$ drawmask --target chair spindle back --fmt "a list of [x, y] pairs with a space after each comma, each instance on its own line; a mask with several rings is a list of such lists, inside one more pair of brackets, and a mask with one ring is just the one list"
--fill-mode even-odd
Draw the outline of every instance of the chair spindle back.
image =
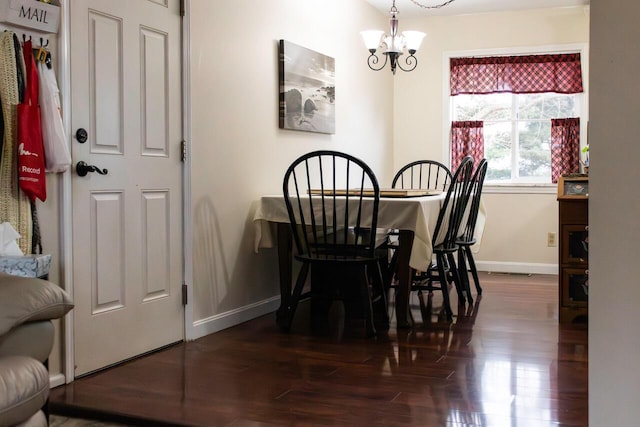
[[345, 260], [357, 257], [372, 257], [375, 248], [377, 220], [380, 191], [374, 172], [361, 160], [348, 154], [329, 150], [321, 150], [308, 153], [295, 160], [286, 171], [283, 182], [283, 193], [292, 229], [297, 255], [308, 259]]

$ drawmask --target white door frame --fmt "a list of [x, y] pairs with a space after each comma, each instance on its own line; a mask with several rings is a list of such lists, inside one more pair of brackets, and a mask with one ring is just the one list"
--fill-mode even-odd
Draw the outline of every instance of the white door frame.
[[[182, 73], [183, 107], [183, 138], [186, 143], [187, 154], [183, 170], [183, 229], [184, 263], [183, 279], [187, 285], [187, 304], [184, 309], [185, 340], [194, 339], [193, 312], [192, 233], [191, 208], [191, 160], [190, 156], [191, 134], [190, 29], [190, 0], [184, 0], [185, 14], [182, 20], [182, 52], [181, 56], [183, 65]], [[72, 200], [72, 172], [74, 164], [71, 168], [60, 176], [59, 224], [60, 230], [60, 279], [64, 289], [72, 296], [74, 292], [72, 232], [73, 217]], [[61, 9], [59, 30], [57, 39], [58, 57], [58, 79], [60, 88], [63, 122], [68, 138], [69, 146], [73, 137], [71, 126], [71, 94], [70, 55], [70, 0], [60, 0]], [[61, 345], [64, 349], [61, 361], [65, 384], [72, 382], [75, 377], [74, 336], [74, 313], [72, 309], [62, 320], [63, 333]]]
[[187, 288], [187, 304], [184, 310], [185, 322], [185, 341], [196, 339], [196, 330], [194, 326], [193, 307], [193, 285], [193, 236], [191, 174], [192, 158], [191, 154], [192, 142], [191, 83], [191, 42], [190, 38], [191, 28], [190, 12], [191, 0], [183, 0], [184, 10], [184, 15], [182, 19], [182, 55], [183, 73], [182, 77], [183, 101], [183, 137], [186, 153], [183, 180], [183, 227], [184, 278]]

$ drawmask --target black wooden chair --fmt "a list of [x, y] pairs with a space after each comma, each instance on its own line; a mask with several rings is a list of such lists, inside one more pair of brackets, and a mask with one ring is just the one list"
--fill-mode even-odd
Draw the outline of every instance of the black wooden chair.
[[[451, 172], [447, 166], [435, 160], [418, 160], [407, 164], [400, 168], [392, 180], [392, 188], [405, 189], [416, 189], [425, 190], [446, 191], [447, 187], [451, 182], [452, 178]], [[384, 279], [388, 286], [394, 278], [394, 271], [397, 260], [397, 250], [398, 246], [397, 241], [398, 230], [388, 230], [389, 241], [388, 248], [391, 252], [389, 267]]]
[[[460, 165], [453, 175], [444, 200], [440, 210], [436, 226], [433, 235], [433, 252], [436, 259], [427, 272], [414, 275], [411, 290], [420, 292], [425, 291], [441, 290], [443, 295], [443, 309], [447, 320], [451, 321], [453, 316], [449, 295], [449, 284], [453, 282], [457, 291], [459, 304], [465, 304], [464, 285], [459, 276], [455, 260], [455, 255], [458, 251], [457, 239], [469, 198], [469, 187], [473, 169], [473, 157], [467, 156], [462, 161]], [[435, 285], [436, 281], [440, 285]]]
[[[303, 297], [311, 296], [311, 320], [327, 313], [333, 299], [355, 298], [364, 312], [365, 327], [368, 337], [376, 334], [373, 305], [377, 307], [376, 316], [388, 327], [387, 309], [380, 265], [380, 254], [375, 250], [381, 243], [376, 233], [380, 192], [379, 185], [373, 172], [363, 161], [348, 154], [324, 150], [311, 152], [300, 157], [291, 164], [285, 174], [283, 182], [283, 193], [289, 217], [295, 250], [294, 257], [302, 263], [292, 294], [290, 313], [285, 329], [290, 327], [298, 303]], [[303, 292], [310, 269], [311, 273], [311, 291]]]
[[402, 167], [395, 175], [392, 182], [392, 188], [411, 189], [424, 189], [445, 191], [452, 178], [451, 171], [443, 164], [434, 160], [419, 160], [410, 163]]
[[476, 290], [478, 295], [482, 295], [482, 290], [471, 248], [476, 243], [476, 239], [474, 236], [481, 200], [483, 186], [486, 175], [488, 164], [487, 159], [482, 159], [476, 169], [470, 182], [469, 191], [470, 192], [468, 214], [466, 221], [463, 225], [462, 233], [458, 237], [456, 241], [458, 248], [458, 266], [463, 284], [466, 289], [469, 302], [473, 303], [468, 275], [467, 267], [471, 272], [473, 277]]

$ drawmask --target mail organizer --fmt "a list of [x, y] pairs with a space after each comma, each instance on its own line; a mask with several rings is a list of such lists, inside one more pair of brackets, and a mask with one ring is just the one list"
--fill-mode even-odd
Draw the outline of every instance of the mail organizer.
[[60, 19], [60, 7], [53, 4], [49, 4], [35, 0], [3, 0], [0, 4], [0, 22], [10, 25], [22, 27], [38, 31], [44, 33], [57, 33]]

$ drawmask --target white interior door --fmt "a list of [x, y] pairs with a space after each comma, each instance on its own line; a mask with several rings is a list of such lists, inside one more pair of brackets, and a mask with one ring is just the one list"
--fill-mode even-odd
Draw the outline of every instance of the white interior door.
[[[182, 205], [181, 20], [178, 0], [73, 0], [70, 7], [72, 130], [76, 135], [71, 144], [74, 166], [81, 161], [107, 171], [105, 175], [90, 171], [83, 177], [74, 172], [72, 180], [73, 215], [74, 340], [75, 377], [184, 339], [184, 312], [181, 295], [183, 274]], [[82, 142], [82, 129], [86, 132], [86, 142]]]

